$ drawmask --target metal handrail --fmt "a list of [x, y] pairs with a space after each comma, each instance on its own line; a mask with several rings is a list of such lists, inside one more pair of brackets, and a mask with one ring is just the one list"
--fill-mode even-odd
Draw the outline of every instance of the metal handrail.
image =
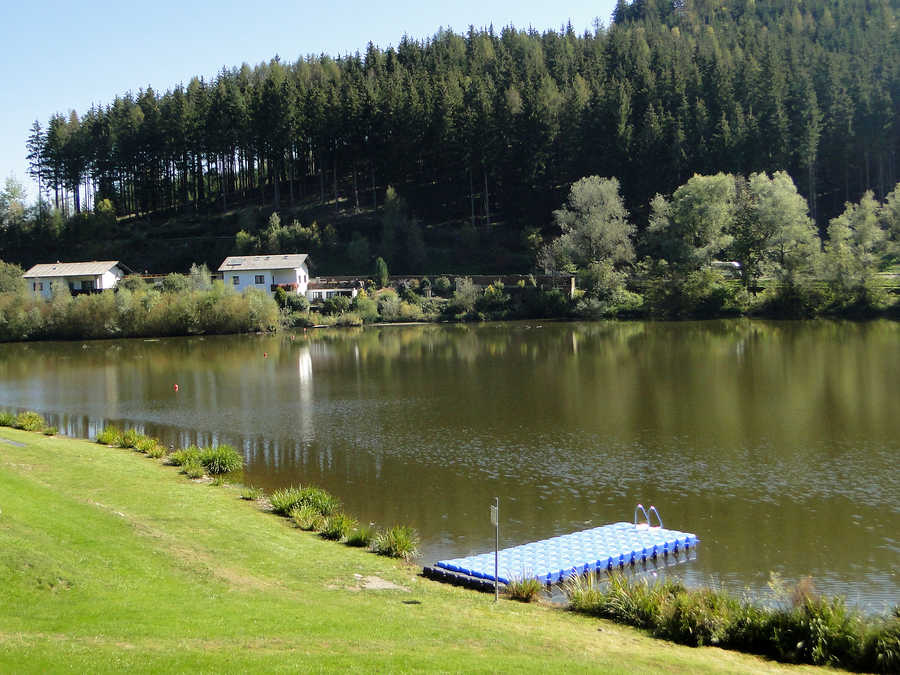
[[[658, 523], [658, 527], [662, 528], [663, 524], [659, 513], [655, 506], [651, 505], [649, 509], [649, 513], [654, 514], [655, 512], [657, 519]], [[650, 524], [650, 520], [648, 516], [648, 526], [652, 526]]]
[[646, 523], [649, 528], [650, 524], [649, 517], [647, 510], [639, 502], [635, 508], [634, 515], [634, 525], [637, 526], [638, 524], [638, 515], [639, 511], [643, 512]]

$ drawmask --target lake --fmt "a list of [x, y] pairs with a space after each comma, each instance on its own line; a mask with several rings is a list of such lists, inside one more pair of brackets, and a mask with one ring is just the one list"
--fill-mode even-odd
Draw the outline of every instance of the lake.
[[702, 541], [696, 558], [670, 569], [691, 584], [707, 584], [772, 600], [766, 585], [772, 571], [791, 581], [811, 575], [819, 592], [845, 595], [850, 603], [876, 613], [900, 601], [900, 323], [888, 321], [865, 322], [728, 320], [701, 322], [498, 323], [475, 325], [393, 326], [261, 336], [237, 336], [0, 345], [0, 409], [39, 411], [66, 434], [93, 437], [108, 422], [137, 427], [176, 446], [229, 442], [242, 450], [248, 462], [244, 481], [269, 490], [297, 483], [322, 485], [341, 498], [349, 512], [364, 522], [412, 524], [422, 533], [423, 563], [494, 549], [488, 506], [499, 496], [503, 547], [631, 518], [636, 502], [657, 506], [667, 527], [696, 533]]

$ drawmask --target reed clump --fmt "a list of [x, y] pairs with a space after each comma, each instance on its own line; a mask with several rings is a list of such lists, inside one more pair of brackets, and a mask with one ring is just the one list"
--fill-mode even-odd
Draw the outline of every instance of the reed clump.
[[334, 541], [341, 541], [345, 540], [357, 525], [357, 521], [347, 514], [342, 512], [337, 512], [326, 518], [323, 526], [320, 532], [320, 536], [326, 539]]
[[348, 546], [366, 548], [370, 547], [376, 534], [376, 530], [372, 524], [367, 525], [357, 525], [348, 535], [345, 542]]
[[534, 577], [524, 575], [510, 580], [506, 587], [505, 592], [510, 599], [528, 603], [532, 602], [540, 598], [544, 590], [544, 584]]
[[257, 501], [263, 498], [265, 494], [262, 488], [251, 486], [243, 486], [240, 491], [240, 498], [249, 501]]
[[0, 411], [0, 427], [14, 427], [16, 420], [16, 416], [11, 413], [4, 411]]
[[217, 475], [231, 473], [243, 469], [243, 456], [239, 453], [232, 446], [225, 444], [204, 449], [200, 453], [199, 460], [206, 470], [211, 475]]
[[18, 414], [15, 419], [14, 427], [26, 431], [42, 431], [46, 425], [46, 421], [44, 419], [39, 413], [32, 411], [27, 411]]
[[616, 572], [605, 583], [594, 573], [587, 575], [568, 579], [562, 586], [571, 610], [605, 618], [651, 631], [655, 636], [691, 646], [714, 645], [730, 649], [759, 654], [784, 661], [895, 673], [900, 662], [900, 619], [896, 609], [893, 617], [876, 620], [868, 619], [848, 608], [842, 598], [824, 598], [816, 594], [810, 580], [802, 580], [792, 588], [787, 588], [774, 575], [772, 584], [780, 603], [774, 608], [760, 607], [721, 590], [685, 588], [680, 582], [668, 580], [651, 584], [645, 579], [630, 580]]
[[419, 556], [419, 535], [414, 528], [402, 525], [397, 525], [390, 528], [379, 531], [375, 536], [372, 543], [372, 548], [377, 554], [389, 557], [402, 559], [408, 562]]
[[117, 445], [122, 448], [135, 448], [137, 443], [139, 442], [142, 436], [136, 429], [127, 429], [121, 433], [116, 440]]
[[117, 427], [110, 425], [103, 428], [96, 438], [96, 443], [107, 445], [118, 445], [118, 440], [122, 432]]
[[318, 510], [311, 506], [306, 505], [304, 506], [296, 506], [289, 511], [289, 516], [298, 527], [305, 531], [321, 531], [325, 525], [326, 519]]
[[184, 466], [188, 464], [200, 464], [200, 456], [201, 452], [200, 448], [195, 445], [191, 445], [187, 447], [176, 451], [168, 455], [168, 462], [173, 465], [178, 466]]

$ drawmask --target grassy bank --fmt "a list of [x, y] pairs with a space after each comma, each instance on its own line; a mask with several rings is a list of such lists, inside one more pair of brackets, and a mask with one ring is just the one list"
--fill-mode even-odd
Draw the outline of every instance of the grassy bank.
[[488, 596], [427, 581], [418, 575], [419, 569], [321, 539], [240, 499], [239, 488], [187, 481], [176, 470], [130, 450], [5, 428], [0, 431], [0, 634], [0, 671], [38, 671], [307, 670], [318, 669], [439, 670], [694, 671], [740, 672], [801, 670], [714, 648], [692, 649], [649, 638], [639, 631], [545, 607], [505, 601], [495, 606]]

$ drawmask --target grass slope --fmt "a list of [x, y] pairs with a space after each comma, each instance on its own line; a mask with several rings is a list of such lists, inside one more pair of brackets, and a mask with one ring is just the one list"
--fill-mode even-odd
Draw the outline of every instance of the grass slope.
[[[741, 672], [802, 670], [712, 648], [692, 649], [645, 637], [641, 632], [547, 607], [504, 601], [495, 606], [490, 596], [435, 583], [418, 576], [418, 570], [356, 549], [327, 542], [239, 499], [237, 489], [192, 482], [145, 456], [79, 440], [55, 438], [4, 428], [0, 437], [0, 672], [208, 671], [391, 670], [625, 672], [670, 671]], [[401, 588], [366, 588], [372, 576]]]

